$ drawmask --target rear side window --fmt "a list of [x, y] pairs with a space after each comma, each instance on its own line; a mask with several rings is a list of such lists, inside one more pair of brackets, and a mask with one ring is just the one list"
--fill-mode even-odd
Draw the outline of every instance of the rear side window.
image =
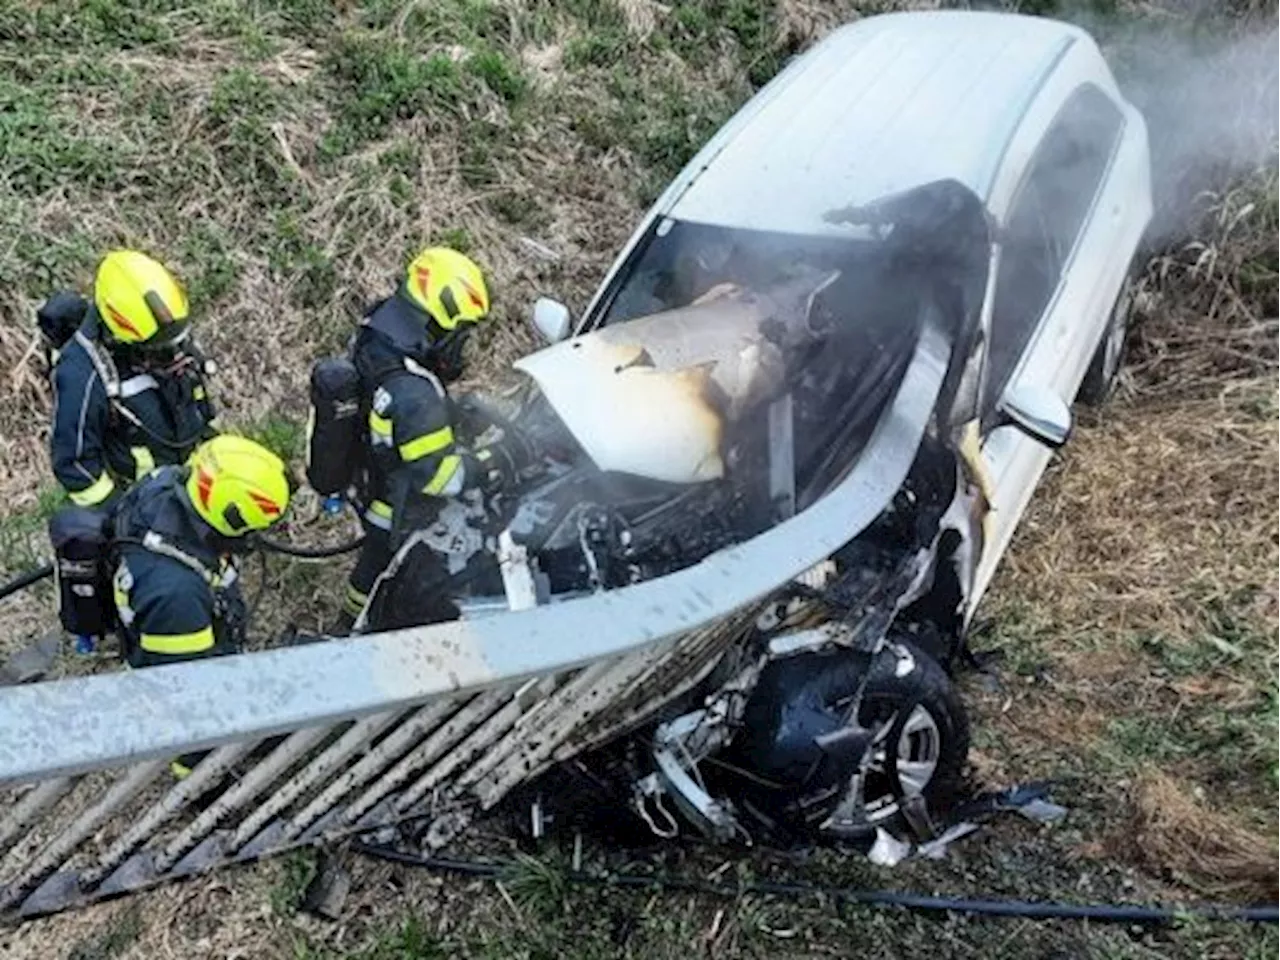
[[1048, 130], [1028, 168], [1008, 216], [993, 310], [985, 409], [990, 410], [1008, 380], [1057, 287], [1106, 172], [1124, 124], [1123, 115], [1112, 100], [1095, 85], [1083, 85], [1070, 96]]
[[1123, 116], [1110, 98], [1095, 86], [1088, 85], [1080, 88], [1064, 105], [1041, 145], [1028, 173], [1028, 182], [1039, 194], [1036, 202], [1045, 216], [1045, 231], [1054, 248], [1056, 265], [1060, 273], [1068, 259], [1107, 169], [1123, 124]]

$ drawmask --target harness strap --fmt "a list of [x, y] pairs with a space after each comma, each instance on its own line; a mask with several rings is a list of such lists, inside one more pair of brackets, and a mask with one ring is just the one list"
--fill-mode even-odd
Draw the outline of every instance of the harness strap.
[[[135, 426], [146, 430], [141, 421], [122, 401], [124, 397], [137, 395], [148, 388], [137, 383], [143, 377], [131, 377], [128, 382], [129, 392], [124, 391], [117, 366], [110, 354], [98, 340], [89, 338], [82, 330], [77, 330], [72, 336], [84, 349], [100, 378], [112, 409]], [[151, 382], [150, 386], [156, 386], [155, 379], [143, 374]]]
[[139, 540], [128, 538], [120, 538], [121, 542], [134, 542], [153, 553], [167, 557], [181, 563], [201, 576], [213, 588], [223, 587], [221, 574], [213, 571], [198, 558], [174, 545], [154, 531], [149, 531]]

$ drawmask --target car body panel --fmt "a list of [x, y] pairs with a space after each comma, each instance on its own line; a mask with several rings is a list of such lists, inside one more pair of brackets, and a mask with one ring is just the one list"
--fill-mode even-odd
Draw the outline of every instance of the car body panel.
[[[1010, 145], [987, 204], [999, 224], [1004, 225], [1035, 150], [1069, 96], [1083, 84], [1091, 84], [1104, 91], [1123, 116], [1125, 124], [1105, 176], [1065, 266], [1063, 276], [1009, 380], [1006, 391], [1024, 383], [1050, 388], [1068, 404], [1074, 399], [1100, 340], [1104, 336], [1110, 313], [1152, 214], [1149, 150], [1145, 123], [1140, 113], [1121, 97], [1112, 75], [1092, 41], [1074, 45], [1045, 84]], [[996, 427], [985, 436], [982, 447], [993, 489], [993, 516], [972, 599], [975, 605], [983, 594], [1053, 453], [1010, 425]]]
[[[998, 226], [1004, 224], [1035, 152], [1068, 97], [1084, 83], [1100, 88], [1124, 116], [1124, 128], [1114, 158], [1065, 269], [1064, 277], [1030, 338], [1006, 388], [1030, 382], [1053, 390], [1067, 402], [1074, 398], [1151, 214], [1150, 168], [1145, 123], [1136, 109], [1125, 101], [1093, 38], [1079, 28], [1053, 20], [1009, 14], [964, 12], [917, 12], [870, 17], [839, 28], [788, 66], [726, 123], [676, 178], [642, 220], [584, 312], [579, 331], [599, 324], [652, 227], [665, 217], [816, 235], [839, 234], [843, 228], [824, 219], [834, 205], [862, 203], [936, 178], [952, 177], [974, 190]], [[984, 479], [992, 510], [971, 604], [980, 599], [1052, 453], [1011, 426], [998, 426], [981, 437]], [[990, 303], [983, 312], [989, 340]]]
[[[1006, 14], [967, 12], [913, 12], [865, 18], [837, 29], [793, 61], [741, 107], [675, 177], [638, 224], [584, 310], [576, 329], [590, 329], [602, 320], [621, 275], [658, 220], [678, 215], [713, 223], [717, 212], [734, 220], [763, 222], [765, 215], [723, 212], [734, 197], [717, 188], [722, 163], [735, 190], [745, 191], [793, 228], [805, 220], [817, 232], [833, 232], [820, 218], [834, 196], [837, 206], [874, 198], [875, 187], [918, 185], [933, 179], [955, 178], [987, 201], [1002, 156], [1040, 84], [1068, 48], [1094, 42], [1081, 29], [1053, 20]], [[903, 173], [868, 172], [866, 165], [851, 168], [866, 177], [865, 186], [846, 173], [842, 156], [813, 161], [802, 172], [802, 182], [813, 194], [801, 199], [794, 185], [780, 183], [776, 162], [826, 142], [836, 124], [874, 139], [876, 165]], [[936, 119], [914, 108], [908, 112], [928, 129], [911, 131], [896, 121], [900, 108], [887, 109], [873, 97], [858, 97], [859, 116], [846, 116], [846, 100], [817, 105], [814, 91], [825, 88], [840, 93], [852, 84], [882, 90], [907, 90], [950, 118], [966, 118], [967, 123], [946, 123], [947, 138], [933, 136]], [[884, 59], [883, 52], [911, 47], [918, 32], [924, 49], [945, 62], [939, 69], [924, 55]], [[740, 144], [768, 143], [769, 166], [763, 169]], [[877, 66], [893, 73], [893, 83], [881, 83], [869, 70]], [[875, 61], [860, 66], [858, 50], [878, 50]], [[839, 142], [850, 142], [850, 160], [873, 153], [853, 149], [851, 136], [842, 135]], [[968, 49], [982, 49], [984, 59], [969, 58]], [[826, 175], [834, 175], [841, 188], [831, 188]], [[978, 83], [968, 73], [979, 72]], [[954, 57], [941, 56], [954, 48]]]
[[848, 231], [823, 219], [832, 204], [862, 204], [942, 179], [955, 179], [985, 199], [1005, 144], [1044, 77], [1077, 38], [1077, 31], [1055, 22], [997, 16], [943, 14], [883, 16], [838, 29], [811, 53], [813, 66], [773, 97], [717, 155], [710, 170], [698, 177], [666, 213], [676, 219], [782, 232], [840, 235]]
[[769, 292], [729, 288], [715, 289], [694, 304], [609, 325], [554, 345], [518, 360], [513, 366], [531, 376], [564, 424], [598, 468], [671, 483], [694, 483], [723, 477], [725, 470], [722, 445], [724, 431], [748, 409], [757, 408], [779, 390], [786, 374], [782, 349], [764, 334], [771, 319], [789, 323], [803, 337], [804, 307], [826, 278], [812, 277]]

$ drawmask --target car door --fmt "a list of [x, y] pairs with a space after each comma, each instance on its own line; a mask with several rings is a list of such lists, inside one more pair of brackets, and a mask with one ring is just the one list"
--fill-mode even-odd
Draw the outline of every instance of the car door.
[[1083, 84], [1067, 98], [1032, 157], [1002, 225], [1000, 258], [994, 290], [981, 405], [981, 447], [992, 485], [992, 516], [975, 587], [981, 595], [1052, 452], [1014, 427], [999, 424], [1000, 399], [1019, 384], [1050, 390], [1070, 404], [1105, 327], [1114, 294], [1127, 266], [1127, 256], [1119, 257], [1128, 236], [1120, 208], [1111, 204], [1105, 187], [1126, 118], [1111, 98], [1096, 86]]

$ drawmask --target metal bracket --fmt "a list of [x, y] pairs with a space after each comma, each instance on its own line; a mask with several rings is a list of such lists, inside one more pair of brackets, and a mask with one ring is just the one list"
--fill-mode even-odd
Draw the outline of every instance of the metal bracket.
[[656, 746], [653, 755], [659, 778], [667, 794], [671, 796], [678, 810], [706, 836], [719, 842], [729, 842], [738, 830], [736, 820], [727, 805], [719, 802], [706, 793], [692, 778], [677, 759], [673, 751], [665, 746]]
[[780, 521], [794, 516], [796, 507], [793, 404], [792, 395], [788, 392], [772, 402], [768, 409], [769, 459], [769, 494]]

